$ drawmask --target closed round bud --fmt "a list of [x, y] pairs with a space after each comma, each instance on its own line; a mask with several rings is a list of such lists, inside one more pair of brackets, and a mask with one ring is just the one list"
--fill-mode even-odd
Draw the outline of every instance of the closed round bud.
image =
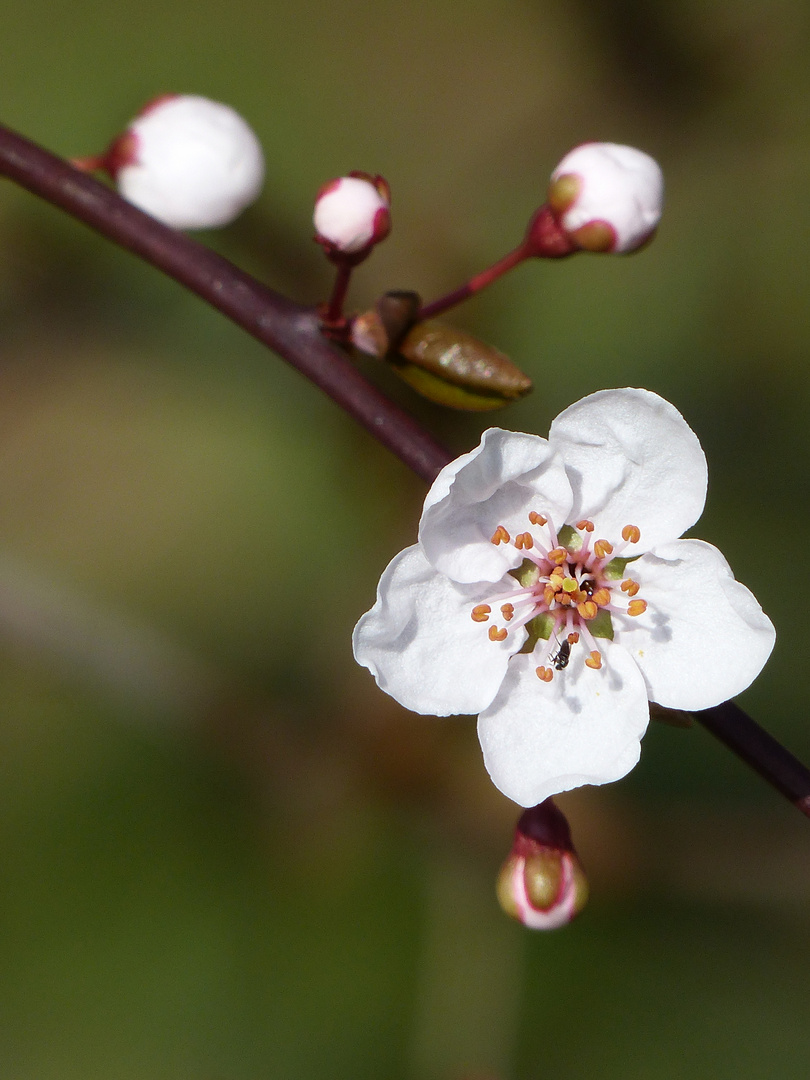
[[255, 134], [239, 114], [226, 105], [193, 95], [166, 95], [147, 105], [109, 149], [104, 162], [123, 197], [165, 224], [178, 229], [212, 228], [228, 224], [258, 196], [264, 179], [264, 160], [261, 146]]
[[587, 902], [588, 886], [572, 844], [567, 820], [550, 798], [542, 803], [524, 812], [517, 825], [512, 849], [499, 874], [497, 885], [498, 900], [505, 912], [532, 929], [554, 929], [568, 924]]
[[548, 204], [561, 229], [578, 248], [598, 252], [630, 252], [642, 246], [653, 234], [661, 217], [663, 198], [663, 176], [657, 161], [637, 148], [610, 143], [585, 143], [573, 150], [562, 159], [552, 174], [548, 192]]
[[359, 173], [353, 173], [329, 182], [318, 192], [313, 218], [316, 234], [315, 239], [322, 244], [331, 257], [366, 255], [371, 247], [385, 238], [390, 230], [390, 190], [382, 177]]

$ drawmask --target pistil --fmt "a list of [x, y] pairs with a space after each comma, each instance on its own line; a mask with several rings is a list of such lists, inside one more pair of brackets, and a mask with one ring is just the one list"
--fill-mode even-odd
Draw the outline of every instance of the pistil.
[[[635, 617], [646, 611], [646, 601], [635, 598], [641, 585], [629, 576], [619, 583], [605, 575], [605, 567], [628, 546], [640, 542], [640, 528], [629, 524], [621, 530], [622, 543], [614, 544], [604, 537], [590, 542], [596, 526], [588, 519], [578, 520], [574, 529], [567, 525], [563, 531], [566, 542], [561, 542], [549, 516], [532, 510], [528, 515], [529, 525], [547, 529], [548, 547], [530, 530], [519, 532], [513, 538], [502, 523], [497, 526], [491, 538], [492, 545], [510, 544], [523, 555], [524, 567], [530, 570], [530, 584], [490, 598], [472, 608], [470, 617], [476, 622], [493, 622], [488, 628], [488, 638], [500, 643], [539, 616], [550, 617], [541, 631], [543, 646], [538, 653], [537, 678], [549, 683], [555, 674], [568, 666], [572, 648], [582, 640], [588, 651], [584, 664], [595, 671], [602, 667], [602, 656], [590, 627], [601, 613]], [[623, 592], [627, 600], [627, 604], [617, 603]]]

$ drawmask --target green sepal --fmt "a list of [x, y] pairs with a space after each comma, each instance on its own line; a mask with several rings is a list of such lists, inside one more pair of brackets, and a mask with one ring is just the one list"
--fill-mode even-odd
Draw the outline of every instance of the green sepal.
[[531, 653], [539, 640], [548, 640], [553, 632], [555, 621], [552, 615], [547, 612], [539, 614], [530, 620], [525, 626], [528, 636], [526, 641], [520, 650], [521, 653]]
[[587, 626], [591, 634], [595, 637], [613, 640], [614, 636], [614, 632], [610, 613], [603, 609], [599, 609], [595, 618], [587, 622]]
[[619, 580], [624, 578], [627, 565], [632, 562], [636, 561], [640, 556], [626, 557], [616, 557], [606, 564], [602, 572], [603, 576], [611, 580]]
[[531, 559], [524, 559], [520, 566], [515, 569], [509, 571], [510, 575], [517, 580], [522, 587], [528, 587], [534, 585], [538, 582], [540, 575], [540, 569]]
[[[546, 612], [537, 615], [525, 625], [527, 632], [527, 639], [520, 650], [521, 653], [531, 653], [539, 640], [548, 640], [552, 634], [555, 620], [550, 613]], [[523, 587], [528, 587], [536, 584], [540, 577], [540, 571], [537, 565], [530, 559], [524, 559], [520, 566], [508, 572]]]
[[568, 548], [569, 550], [576, 551], [580, 550], [583, 542], [582, 537], [572, 526], [567, 524], [562, 526], [558, 532], [557, 537], [559, 546]]

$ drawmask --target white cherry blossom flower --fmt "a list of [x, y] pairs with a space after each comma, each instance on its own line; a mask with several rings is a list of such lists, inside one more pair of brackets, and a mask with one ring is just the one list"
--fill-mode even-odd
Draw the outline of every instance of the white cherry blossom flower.
[[681, 710], [703, 710], [742, 692], [758, 674], [774, 646], [775, 630], [748, 588], [737, 582], [719, 550], [697, 539], [678, 539], [703, 512], [707, 483], [706, 460], [697, 438], [673, 405], [645, 389], [601, 390], [572, 405], [553, 421], [548, 439], [494, 428], [485, 432], [480, 445], [441, 471], [425, 500], [417, 544], [398, 554], [383, 573], [374, 607], [361, 618], [354, 632], [354, 655], [388, 694], [413, 711], [440, 715], [479, 713], [479, 735], [487, 768], [495, 784], [514, 801], [528, 807], [569, 788], [617, 780], [636, 764], [651, 702]]

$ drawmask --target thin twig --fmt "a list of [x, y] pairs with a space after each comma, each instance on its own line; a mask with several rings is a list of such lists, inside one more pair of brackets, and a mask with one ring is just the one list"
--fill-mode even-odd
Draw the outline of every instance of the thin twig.
[[[179, 282], [281, 356], [344, 409], [429, 484], [451, 457], [416, 421], [382, 394], [358, 372], [345, 355], [322, 336], [315, 310], [301, 306], [271, 290], [222, 257], [133, 207], [110, 189], [20, 135], [0, 126], [0, 173], [63, 210]], [[699, 722], [802, 811], [810, 817], [810, 771], [732, 701], [695, 714]]]
[[733, 701], [728, 701], [717, 706], [694, 713], [695, 717], [708, 731], [722, 742], [805, 814], [810, 817], [810, 771], [771, 735], [761, 727]]

